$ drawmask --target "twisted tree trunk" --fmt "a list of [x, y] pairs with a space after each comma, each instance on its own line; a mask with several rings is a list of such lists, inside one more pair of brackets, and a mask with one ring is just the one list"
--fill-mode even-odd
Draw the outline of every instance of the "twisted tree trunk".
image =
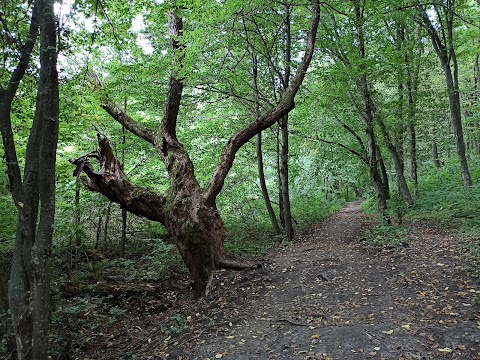
[[[162, 223], [176, 239], [176, 245], [193, 279], [195, 290], [199, 296], [206, 296], [214, 267], [244, 268], [244, 264], [238, 264], [226, 258], [223, 246], [225, 235], [224, 224], [216, 207], [216, 199], [223, 187], [225, 179], [232, 166], [237, 151], [246, 143], [260, 132], [270, 127], [294, 108], [294, 98], [302, 83], [313, 55], [314, 44], [319, 21], [320, 8], [318, 0], [312, 0], [312, 18], [303, 58], [282, 98], [274, 108], [258, 117], [244, 128], [232, 135], [224, 147], [210, 181], [205, 188], [201, 188], [195, 176], [193, 163], [182, 144], [177, 140], [176, 127], [183, 87], [182, 81], [173, 74], [170, 79], [163, 117], [160, 126], [155, 129], [148, 129], [127, 115], [125, 111], [112, 102], [101, 105], [114, 119], [135, 135], [151, 144], [157, 149], [168, 172], [170, 186], [165, 194], [158, 194], [133, 184], [126, 177], [107, 139], [98, 136], [100, 150], [71, 161], [76, 167], [75, 176], [83, 172], [88, 176], [84, 181], [88, 189], [99, 192], [114, 202], [118, 203], [129, 212]], [[169, 12], [169, 30], [174, 58], [174, 68], [182, 67], [183, 53], [179, 40], [182, 34], [182, 20], [172, 12]], [[100, 162], [100, 171], [95, 171], [89, 161], [93, 158]]]

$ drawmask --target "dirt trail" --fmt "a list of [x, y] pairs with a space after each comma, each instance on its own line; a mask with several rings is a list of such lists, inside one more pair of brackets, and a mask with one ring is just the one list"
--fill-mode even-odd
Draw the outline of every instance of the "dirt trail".
[[302, 238], [301, 243], [273, 254], [265, 268], [245, 273], [219, 272], [212, 292], [221, 299], [211, 302], [208, 313], [213, 325], [207, 331], [201, 332], [189, 342], [169, 350], [172, 358], [195, 359], [371, 359], [480, 359], [480, 311], [478, 289], [463, 271], [462, 260], [459, 254], [459, 239], [428, 224], [413, 224], [413, 235], [417, 238], [407, 250], [375, 253], [367, 251], [357, 239], [368, 222], [359, 210], [359, 202], [350, 204], [342, 211], [314, 228]]
[[243, 272], [221, 271], [216, 273], [211, 290], [211, 299], [198, 301], [193, 299], [183, 279], [183, 290], [173, 289], [162, 293], [169, 305], [161, 311], [137, 311], [141, 307], [132, 302], [130, 311], [123, 324], [117, 323], [114, 329], [110, 328], [91, 338], [87, 359], [236, 359], [240, 360], [263, 359], [455, 359], [469, 360], [480, 359], [480, 293], [478, 285], [463, 270], [465, 264], [460, 253], [460, 238], [431, 223], [420, 222], [409, 224], [412, 239], [410, 246], [392, 251], [376, 251], [367, 248], [358, 239], [371, 222], [359, 209], [359, 202], [355, 202], [301, 236], [300, 242], [269, 255], [262, 268]]

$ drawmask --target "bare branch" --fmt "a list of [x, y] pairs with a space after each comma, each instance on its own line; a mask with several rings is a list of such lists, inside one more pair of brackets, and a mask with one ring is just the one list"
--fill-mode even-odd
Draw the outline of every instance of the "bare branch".
[[352, 149], [345, 145], [341, 143], [320, 138], [317, 135], [317, 140], [327, 144], [334, 145], [338, 146], [348, 151], [358, 157], [364, 162], [368, 165], [368, 161], [365, 156], [353, 149]]
[[204, 196], [207, 204], [214, 204], [217, 196], [220, 192], [223, 186], [226, 177], [233, 164], [236, 153], [242, 146], [260, 132], [268, 128], [274, 124], [282, 117], [294, 108], [294, 99], [304, 79], [313, 55], [316, 36], [319, 23], [320, 13], [319, 0], [312, 0], [312, 12], [313, 16], [307, 38], [305, 52], [302, 60], [290, 84], [284, 93], [282, 98], [276, 107], [266, 114], [258, 118], [243, 129], [232, 135], [221, 154], [213, 175], [207, 187], [206, 187]]
[[336, 116], [335, 119], [337, 122], [353, 136], [354, 136], [356, 140], [357, 140], [363, 151], [365, 151], [365, 145], [361, 137], [356, 133], [354, 129], [349, 126], [349, 125], [345, 123]]
[[101, 107], [115, 120], [122, 125], [129, 131], [133, 134], [150, 143], [154, 145], [155, 139], [155, 132], [148, 128], [143, 125], [129, 116], [123, 109], [114, 103], [101, 104]]

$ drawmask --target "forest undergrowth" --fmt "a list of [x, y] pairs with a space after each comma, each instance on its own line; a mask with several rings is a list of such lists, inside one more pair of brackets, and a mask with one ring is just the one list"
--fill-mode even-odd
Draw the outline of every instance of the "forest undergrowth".
[[[119, 326], [129, 326], [140, 321], [160, 321], [155, 331], [155, 339], [164, 338], [164, 344], [173, 344], [168, 338], [184, 338], [201, 324], [211, 327], [201, 308], [193, 315], [184, 314], [185, 307], [194, 309], [195, 303], [188, 274], [169, 236], [153, 224], [139, 223], [132, 231], [136, 238], [134, 243], [130, 243], [124, 258], [119, 258], [117, 243], [110, 240], [106, 242], [84, 242], [80, 247], [56, 246], [54, 261], [53, 301], [51, 346], [53, 358], [74, 358], [99, 351], [97, 347], [125, 348], [115, 340], [119, 335]], [[373, 214], [359, 238], [361, 246], [372, 253], [381, 254], [404, 254], [419, 239], [411, 225], [419, 222], [446, 229], [460, 238], [463, 267], [472, 278], [478, 278], [480, 271], [480, 188], [475, 186], [469, 191], [456, 181], [449, 168], [440, 170], [434, 170], [422, 180], [413, 209], [402, 209], [402, 224], [398, 224], [395, 201], [391, 201], [391, 215], [395, 225], [387, 226], [376, 226]], [[233, 211], [225, 217], [228, 233], [225, 248], [232, 255], [246, 260], [270, 263], [273, 254], [296, 245], [271, 235], [264, 214], [255, 210], [258, 206], [253, 203], [242, 210], [240, 218], [232, 216]], [[307, 198], [296, 206], [294, 213], [296, 219], [300, 243], [311, 233], [312, 225], [335, 213], [349, 197], [343, 194], [343, 198], [327, 201], [317, 198]], [[227, 312], [229, 306], [222, 294], [221, 285], [217, 284], [219, 300], [218, 307]], [[371, 213], [373, 202], [368, 197], [363, 206], [366, 212]], [[113, 209], [110, 227], [118, 226], [118, 215]], [[9, 250], [4, 248], [2, 253], [4, 265], [8, 263]], [[138, 339], [143, 339], [144, 331], [139, 327]], [[94, 338], [99, 336], [103, 339], [101, 345]], [[236, 279], [242, 279], [242, 275], [231, 274]], [[6, 345], [4, 337], [2, 347]]]

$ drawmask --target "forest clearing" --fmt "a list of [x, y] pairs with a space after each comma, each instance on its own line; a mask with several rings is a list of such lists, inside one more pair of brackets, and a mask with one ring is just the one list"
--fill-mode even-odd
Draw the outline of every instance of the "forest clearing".
[[143, 0], [0, 0], [0, 45], [3, 54], [0, 75], [0, 322], [0, 359], [291, 359], [479, 359], [480, 214], [480, 0]]

